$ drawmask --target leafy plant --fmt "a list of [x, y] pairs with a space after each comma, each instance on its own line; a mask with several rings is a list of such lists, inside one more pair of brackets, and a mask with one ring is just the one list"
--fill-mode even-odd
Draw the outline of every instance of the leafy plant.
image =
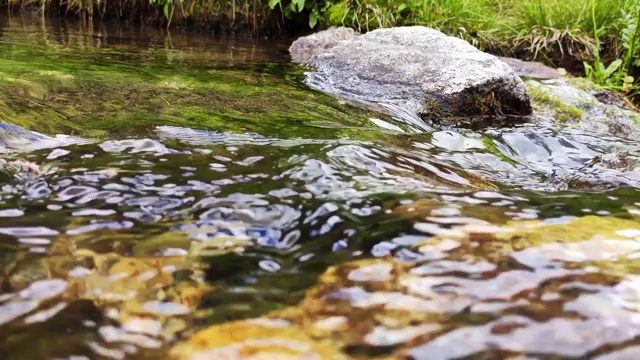
[[592, 20], [594, 23], [594, 33], [595, 45], [593, 51], [594, 60], [593, 65], [584, 62], [586, 76], [595, 82], [598, 87], [628, 93], [637, 91], [640, 87], [634, 83], [634, 78], [629, 74], [633, 66], [639, 66], [640, 62], [636, 56], [640, 47], [640, 33], [638, 27], [638, 22], [640, 19], [640, 0], [631, 0], [630, 5], [632, 12], [621, 10], [622, 15], [620, 21], [622, 28], [619, 38], [621, 45], [621, 57], [614, 60], [605, 66], [600, 54], [601, 44], [600, 40], [602, 35], [603, 29], [596, 29], [595, 21], [596, 15], [595, 0], [592, 0]]
[[278, 7], [281, 11], [284, 17], [291, 20], [295, 14], [303, 14], [308, 13], [308, 24], [311, 29], [317, 26], [320, 13], [319, 5], [317, 0], [269, 0], [269, 6], [272, 10]]
[[166, 20], [167, 20], [167, 27], [169, 27], [173, 18], [174, 12], [177, 5], [182, 5], [183, 0], [149, 0], [150, 5], [155, 6], [161, 7]]
[[623, 8], [622, 13], [622, 21], [625, 25], [622, 30], [621, 34], [622, 46], [625, 50], [622, 70], [624, 73], [628, 73], [632, 66], [640, 66], [640, 60], [636, 57], [639, 47], [640, 49], [640, 35], [638, 27], [639, 27], [640, 13], [640, 0], [633, 0], [632, 5], [632, 11], [635, 10], [635, 17], [633, 13], [627, 13]]
[[593, 66], [585, 62], [584, 64], [586, 76], [594, 81], [598, 85], [606, 87], [614, 87], [618, 83], [617, 78], [621, 73], [619, 68], [623, 63], [621, 59], [617, 59], [609, 64], [608, 66], [605, 66], [598, 56], [594, 62]]
[[352, 27], [359, 31], [368, 31], [376, 28], [391, 27], [397, 25], [396, 16], [407, 8], [407, 3], [399, 4], [395, 1], [385, 0], [342, 0], [335, 2], [328, 0], [325, 9], [325, 13], [331, 25], [342, 25]]

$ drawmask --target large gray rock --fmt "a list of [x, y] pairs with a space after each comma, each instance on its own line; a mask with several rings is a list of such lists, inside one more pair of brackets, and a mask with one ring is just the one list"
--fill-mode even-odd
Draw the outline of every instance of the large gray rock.
[[471, 117], [491, 115], [527, 115], [531, 113], [531, 108], [524, 84], [509, 66], [494, 56], [481, 52], [463, 40], [445, 35], [439, 31], [419, 26], [376, 30], [360, 35], [347, 28], [334, 28], [296, 40], [289, 49], [294, 61], [316, 69], [315, 73], [307, 73], [306, 82], [310, 87], [363, 104], [380, 104], [403, 108], [416, 113], [424, 119], [437, 120], [454, 117]]

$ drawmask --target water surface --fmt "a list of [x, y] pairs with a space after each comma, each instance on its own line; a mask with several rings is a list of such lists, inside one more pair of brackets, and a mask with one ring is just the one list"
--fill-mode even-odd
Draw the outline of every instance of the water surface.
[[[479, 358], [632, 358], [639, 350], [640, 195], [633, 170], [638, 151], [636, 143], [610, 135], [587, 132], [540, 117], [508, 129], [470, 130], [432, 127], [417, 128], [406, 118], [373, 113], [310, 90], [302, 84], [304, 70], [289, 63], [286, 41], [254, 41], [249, 38], [164, 31], [120, 24], [80, 24], [27, 16], [0, 19], [0, 120], [44, 133], [80, 136], [88, 142], [21, 153], [3, 148], [6, 160], [21, 159], [38, 167], [40, 174], [3, 174], [0, 190], [0, 356], [4, 359], [163, 359], [171, 348], [210, 326], [236, 326], [240, 320], [262, 317], [266, 337], [279, 335], [264, 324], [279, 318], [276, 328], [290, 328], [329, 349], [317, 351], [321, 358], [411, 358], [420, 359]], [[189, 350], [177, 346], [172, 354], [181, 357]]]

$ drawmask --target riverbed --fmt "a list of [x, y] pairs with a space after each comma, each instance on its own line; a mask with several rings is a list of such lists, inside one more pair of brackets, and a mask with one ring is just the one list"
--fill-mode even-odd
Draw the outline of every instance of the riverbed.
[[[421, 123], [401, 113], [377, 113], [307, 88], [303, 82], [305, 69], [291, 63], [287, 50], [292, 39], [257, 40], [239, 35], [201, 34], [116, 23], [81, 23], [26, 15], [0, 18], [0, 120], [49, 135], [63, 134], [78, 140], [22, 153], [3, 143], [2, 158], [27, 162], [37, 169], [27, 173], [0, 172], [0, 359], [133, 359], [186, 358], [201, 351], [219, 351], [218, 357], [262, 352], [324, 358], [506, 359], [569, 358], [635, 359], [640, 349], [640, 198], [633, 166], [639, 153], [636, 141], [613, 134], [590, 131], [541, 115], [507, 128], [468, 129]], [[247, 338], [270, 339], [249, 344]]]

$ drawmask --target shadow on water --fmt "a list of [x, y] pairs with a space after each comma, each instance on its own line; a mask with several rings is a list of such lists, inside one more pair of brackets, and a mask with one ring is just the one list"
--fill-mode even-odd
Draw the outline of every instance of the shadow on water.
[[587, 132], [534, 117], [530, 123], [503, 129], [440, 129], [418, 132], [399, 110], [385, 117], [307, 89], [301, 84], [303, 70], [288, 63], [287, 43], [254, 43], [242, 38], [164, 32], [115, 24], [84, 26], [57, 20], [0, 17], [0, 120], [47, 134], [61, 133], [85, 137], [89, 142], [16, 154], [8, 140], [3, 151], [6, 161], [22, 161], [36, 167], [32, 175], [3, 173], [0, 188], [0, 355], [3, 359], [162, 358], [173, 345], [210, 326], [260, 316], [283, 319], [298, 333], [333, 345], [323, 358], [409, 356], [417, 359], [534, 357], [573, 358], [635, 349], [640, 330], [637, 319], [640, 194], [634, 170], [638, 146], [632, 141]]

